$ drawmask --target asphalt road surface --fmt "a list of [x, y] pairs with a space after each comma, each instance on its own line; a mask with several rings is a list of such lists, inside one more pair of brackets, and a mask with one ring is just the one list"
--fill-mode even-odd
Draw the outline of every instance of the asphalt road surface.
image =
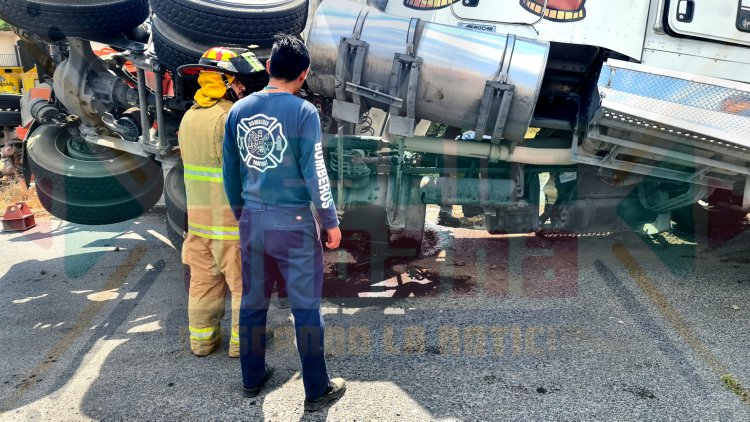
[[255, 400], [241, 397], [239, 362], [226, 356], [228, 334], [220, 351], [202, 359], [189, 354], [185, 274], [178, 255], [165, 238], [163, 213], [152, 212], [134, 221], [111, 226], [85, 227], [47, 219], [26, 233], [0, 233], [0, 351], [0, 419], [5, 420], [317, 420], [362, 420], [635, 419], [750, 420], [750, 397], [744, 386], [750, 386], [750, 231], [699, 245], [671, 233], [648, 239], [634, 234], [607, 234], [569, 238], [541, 239], [533, 236], [491, 237], [480, 230], [448, 229], [430, 225], [423, 257], [380, 264], [343, 252], [328, 252], [324, 305], [329, 373], [348, 379], [347, 395], [324, 412], [303, 414], [303, 390], [287, 311], [271, 308], [273, 332], [268, 360], [277, 370], [269, 386]]

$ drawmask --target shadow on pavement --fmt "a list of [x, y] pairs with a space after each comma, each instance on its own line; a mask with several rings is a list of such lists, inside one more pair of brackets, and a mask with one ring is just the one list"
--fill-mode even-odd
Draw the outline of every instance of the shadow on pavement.
[[[531, 237], [515, 239], [452, 239], [450, 248], [419, 258], [368, 261], [368, 257], [355, 257], [351, 263], [329, 266], [324, 289], [325, 300], [336, 306], [325, 315], [328, 327], [326, 340], [331, 376], [343, 376], [351, 383], [344, 400], [376, 419], [378, 408], [400, 400], [410, 403], [416, 413], [398, 415], [400, 419], [447, 418], [485, 419], [496, 416], [553, 414], [563, 406], [589, 406], [591, 411], [571, 415], [605, 416], [608, 410], [601, 402], [636, 403], [658, 413], [661, 406], [674, 406], [674, 398], [656, 382], [642, 380], [674, 377], [680, 386], [697, 384], [702, 395], [711, 382], [680, 341], [644, 315], [651, 309], [623, 278], [613, 277], [600, 259], [594, 268], [579, 268], [580, 255], [592, 253], [587, 243], [574, 239], [552, 240]], [[255, 400], [240, 397], [239, 362], [226, 357], [228, 334], [221, 349], [205, 359], [189, 354], [184, 276], [177, 252], [148, 238], [145, 225], [133, 230], [147, 240], [124, 239], [96, 240], [91, 245], [123, 246], [123, 252], [91, 252], [44, 261], [48, 273], [39, 275], [40, 261], [28, 260], [15, 265], [0, 280], [1, 297], [27, 301], [0, 308], [0, 314], [7, 325], [16, 327], [2, 336], [11, 363], [4, 363], [1, 409], [11, 417], [88, 417], [96, 419], [290, 419], [308, 420], [347, 419], [331, 410], [313, 414], [283, 413], [302, 405], [301, 386], [291, 324], [278, 317], [268, 359], [278, 370], [269, 387]], [[694, 273], [703, 250], [689, 243], [653, 248], [661, 260], [683, 275]], [[622, 308], [624, 321], [635, 311], [635, 331], [623, 334], [606, 316]], [[59, 270], [78, 262], [90, 269], [78, 277], [66, 276]], [[32, 322], [46, 319], [51, 324], [48, 336], [36, 332], [29, 334]], [[733, 252], [725, 256], [728, 264], [744, 265], [743, 257]], [[280, 397], [280, 389], [292, 382], [293, 397]], [[716, 280], [718, 287], [735, 288], [737, 280]], [[605, 282], [587, 279], [597, 271], [607, 275]], [[606, 297], [604, 309], [594, 302], [592, 295]], [[618, 243], [605, 237], [590, 244]], [[546, 271], [547, 263], [567, 261]], [[637, 341], [658, 342], [653, 348]], [[285, 316], [289, 311], [273, 309], [274, 313]], [[381, 396], [377, 386], [389, 386]], [[721, 413], [729, 420], [736, 413]], [[368, 393], [357, 392], [370, 384]], [[150, 228], [164, 229], [160, 222]], [[273, 404], [279, 399], [289, 406]], [[102, 231], [118, 232], [113, 226]]]

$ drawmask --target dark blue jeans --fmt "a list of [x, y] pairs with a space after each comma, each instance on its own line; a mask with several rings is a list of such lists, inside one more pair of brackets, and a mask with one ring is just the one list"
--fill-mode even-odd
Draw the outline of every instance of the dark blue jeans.
[[302, 375], [306, 398], [315, 399], [324, 394], [329, 384], [324, 353], [324, 323], [320, 309], [323, 279], [323, 260], [318, 226], [309, 207], [297, 208], [272, 207], [260, 204], [249, 204], [244, 208], [240, 222], [240, 240], [242, 252], [242, 274], [243, 288], [239, 322], [240, 346], [240, 358], [244, 386], [249, 387], [257, 386], [265, 374], [266, 330], [267, 312], [275, 278], [281, 276], [285, 282], [294, 319], [298, 350], [302, 366]]

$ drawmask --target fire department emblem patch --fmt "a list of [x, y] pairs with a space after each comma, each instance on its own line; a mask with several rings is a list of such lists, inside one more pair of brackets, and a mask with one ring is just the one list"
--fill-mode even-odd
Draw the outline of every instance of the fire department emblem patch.
[[282, 125], [274, 118], [261, 114], [248, 118], [242, 119], [237, 127], [237, 142], [240, 155], [242, 159], [248, 167], [264, 172], [268, 169], [276, 168], [283, 159], [283, 155], [288, 145], [288, 141], [284, 134]]
[[548, 0], [545, 8], [545, 0], [520, 0], [521, 6], [530, 12], [547, 20], [558, 22], [574, 22], [582, 20], [586, 17], [585, 0]]

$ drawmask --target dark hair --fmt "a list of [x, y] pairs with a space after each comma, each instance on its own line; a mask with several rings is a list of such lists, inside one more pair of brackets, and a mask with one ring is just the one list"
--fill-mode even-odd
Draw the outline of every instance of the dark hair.
[[292, 81], [298, 78], [310, 65], [310, 58], [308, 50], [302, 41], [292, 36], [284, 35], [278, 35], [272, 49], [270, 59], [270, 76], [277, 79], [281, 79], [287, 81]]

